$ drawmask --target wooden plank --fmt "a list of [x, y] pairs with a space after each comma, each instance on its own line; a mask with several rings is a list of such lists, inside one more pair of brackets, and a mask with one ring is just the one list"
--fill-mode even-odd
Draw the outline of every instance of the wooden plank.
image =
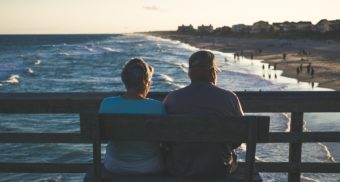
[[98, 117], [97, 113], [86, 113], [82, 112], [79, 117], [80, 119], [80, 130], [82, 137], [86, 138], [87, 139], [92, 140], [92, 136], [94, 136], [93, 131], [93, 130], [96, 126], [96, 124], [98, 121]]
[[[100, 114], [100, 119], [105, 129], [103, 134], [104, 138], [109, 138], [112, 140], [118, 139], [116, 140], [153, 141], [174, 141], [187, 142], [191, 141], [208, 142], [239, 142], [246, 141], [247, 133], [248, 123], [255, 122], [259, 119], [263, 124], [266, 123], [269, 125], [269, 118], [265, 116], [255, 116], [233, 117], [199, 116], [175, 116], [177, 115], [160, 116], [130, 115]], [[263, 133], [269, 133], [261, 128], [258, 129]]]
[[267, 142], [264, 143], [305, 143], [310, 142], [308, 143], [323, 142], [340, 142], [340, 132], [273, 132], [269, 133], [269, 138]]
[[[90, 163], [0, 163], [0, 172], [6, 172], [27, 173], [84, 173], [93, 165]], [[259, 162], [255, 163], [256, 169], [260, 172], [292, 172], [300, 169], [301, 172], [310, 173], [340, 173], [340, 163], [311, 163], [291, 164], [287, 162]], [[244, 165], [244, 162], [240, 162], [240, 165]]]
[[340, 173], [340, 163], [317, 163], [319, 162], [311, 163], [300, 163], [278, 162], [257, 162], [259, 163], [255, 163], [256, 169], [260, 172], [268, 172], [272, 173], [281, 172], [296, 172], [296, 171], [308, 173]]
[[79, 133], [0, 133], [0, 143], [91, 143], [91, 141], [83, 138]]
[[26, 173], [85, 173], [87, 170], [91, 165], [90, 163], [0, 163], [0, 172], [5, 172]]
[[[256, 120], [257, 121], [250, 122], [248, 126], [248, 132], [246, 150], [246, 160], [245, 181], [248, 182], [252, 182], [254, 167], [255, 157], [256, 151], [256, 147], [257, 129], [258, 131], [257, 127], [258, 121]], [[269, 130], [269, 128], [267, 128], [267, 133]]]
[[[301, 162], [302, 144], [303, 143], [290, 143], [289, 146], [289, 162], [292, 163], [299, 163]], [[290, 130], [292, 132], [302, 132], [303, 130], [303, 113], [301, 112], [295, 113], [297, 112], [293, 112], [291, 115]], [[298, 169], [293, 172], [289, 172], [288, 175], [288, 182], [299, 182], [301, 174]]]
[[[116, 181], [123, 182], [244, 182], [244, 179], [245, 167], [242, 163], [238, 165], [238, 170], [234, 173], [231, 175], [229, 175], [224, 178], [211, 179], [209, 178], [205, 179], [205, 178], [197, 180], [181, 178], [179, 178], [166, 174], [161, 174], [131, 175], [119, 175], [110, 173], [106, 170], [103, 170], [101, 174], [103, 181], [108, 182]], [[92, 182], [94, 181], [94, 177], [93, 170], [91, 170], [85, 175], [84, 180], [84, 182]], [[257, 171], [254, 171], [253, 177], [253, 181], [251, 182], [262, 182], [262, 179]]]
[[[97, 112], [101, 100], [106, 97], [119, 95], [123, 92], [108, 92], [104, 93], [0, 93], [0, 113], [69, 113], [92, 112]], [[275, 92], [235, 92], [239, 97], [245, 112], [340, 112], [340, 91], [301, 92], [289, 92], [285, 91]], [[166, 96], [167, 92], [156, 92], [148, 94], [150, 98], [161, 100]]]
[[[0, 133], [0, 143], [85, 143], [90, 144], [92, 141], [90, 136], [88, 136], [89, 132], [85, 137], [83, 134], [75, 133]], [[301, 142], [304, 143], [308, 142], [312, 143], [317, 142], [340, 142], [340, 132], [305, 132], [301, 133], [293, 132], [288, 133], [286, 132], [273, 132], [269, 134], [269, 138], [266, 140], [260, 139], [260, 135], [259, 138], [258, 143], [297, 143]]]

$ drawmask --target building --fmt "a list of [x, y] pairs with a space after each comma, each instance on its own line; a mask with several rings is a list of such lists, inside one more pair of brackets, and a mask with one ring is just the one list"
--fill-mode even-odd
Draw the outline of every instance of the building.
[[320, 32], [322, 33], [327, 32], [331, 30], [331, 24], [327, 19], [323, 19], [321, 20], [313, 27], [313, 31]]
[[283, 23], [273, 23], [272, 26], [272, 28], [274, 32], [283, 31], [282, 24]]
[[331, 31], [339, 31], [340, 29], [340, 20], [333, 20], [328, 22], [330, 22], [330, 27]]
[[250, 32], [251, 28], [252, 27], [244, 24], [235, 24], [237, 25], [233, 25], [231, 31], [234, 32], [240, 33], [241, 32]]
[[214, 33], [218, 35], [221, 35], [226, 34], [230, 32], [231, 32], [231, 28], [227, 26], [222, 26], [224, 27], [219, 27], [214, 30]]
[[200, 27], [199, 25], [197, 29], [198, 33], [206, 34], [209, 33], [213, 33], [214, 30], [212, 25], [211, 24], [207, 26], [206, 26], [202, 24]]
[[287, 21], [280, 23], [273, 23], [272, 28], [273, 26], [273, 30], [274, 32], [283, 31], [292, 31], [296, 30], [296, 28], [293, 22], [292, 23]]
[[252, 27], [251, 28], [250, 33], [255, 33], [270, 32], [272, 31], [272, 26], [267, 22], [263, 21], [259, 21], [259, 22], [254, 23]]
[[302, 21], [295, 23], [295, 27], [297, 31], [311, 31], [313, 27], [313, 24], [309, 21]]
[[185, 25], [178, 26], [177, 32], [186, 33], [191, 33], [195, 32], [195, 31], [194, 27], [190, 24], [189, 26], [185, 26]]

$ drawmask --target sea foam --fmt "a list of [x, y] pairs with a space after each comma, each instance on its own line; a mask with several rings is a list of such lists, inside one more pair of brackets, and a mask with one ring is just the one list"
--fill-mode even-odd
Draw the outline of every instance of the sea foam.
[[35, 65], [39, 65], [41, 63], [41, 59], [40, 61], [39, 59], [34, 62]]
[[14, 84], [18, 84], [19, 82], [20, 76], [18, 75], [12, 75], [5, 81], [3, 82], [5, 83]]

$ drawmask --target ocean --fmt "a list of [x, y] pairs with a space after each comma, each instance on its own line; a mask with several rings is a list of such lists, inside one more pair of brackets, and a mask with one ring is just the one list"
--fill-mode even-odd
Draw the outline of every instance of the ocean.
[[[124, 63], [134, 57], [141, 57], [155, 68], [151, 91], [157, 91], [168, 92], [188, 85], [190, 81], [187, 77], [189, 56], [199, 49], [177, 41], [168, 40], [150, 36], [134, 34], [117, 34], [115, 35], [0, 35], [0, 93], [27, 92], [99, 92], [124, 91], [125, 89], [120, 78], [121, 69]], [[315, 83], [298, 82], [294, 79], [281, 76], [282, 71], [275, 70], [259, 60], [251, 60], [244, 58], [235, 61], [233, 54], [214, 51], [218, 64], [221, 70], [218, 74], [218, 86], [235, 91], [330, 91], [331, 89], [321, 88]], [[88, 162], [92, 160], [91, 145], [76, 144], [0, 144], [0, 162]], [[79, 119], [77, 115], [68, 114], [48, 115], [28, 115], [0, 114], [0, 132], [79, 132]], [[340, 161], [340, 143], [313, 143], [311, 144], [303, 144], [302, 161], [307, 162], [331, 162]], [[305, 126], [304, 131], [340, 131], [339, 113], [304, 113]], [[0, 181], [82, 181], [84, 174], [24, 174], [0, 173]], [[263, 161], [282, 162], [288, 161], [288, 144], [259, 144], [257, 148], [257, 160]], [[270, 131], [275, 132], [288, 131], [290, 113], [260, 113], [271, 117]], [[315, 181], [340, 182], [340, 174], [314, 174], [308, 173], [303, 175], [303, 181]], [[262, 173], [265, 182], [287, 181], [287, 173]], [[237, 151], [243, 160], [244, 156], [244, 145]]]

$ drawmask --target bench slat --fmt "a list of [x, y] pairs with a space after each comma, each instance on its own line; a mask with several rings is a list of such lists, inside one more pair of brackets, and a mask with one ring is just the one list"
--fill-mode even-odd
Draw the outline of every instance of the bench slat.
[[163, 116], [137, 115], [104, 114], [99, 116], [102, 122], [101, 128], [105, 128], [105, 133], [102, 133], [103, 138], [122, 141], [169, 141], [192, 142], [245, 142], [247, 139], [248, 133], [248, 127], [250, 122], [257, 122], [262, 124], [258, 126], [258, 137], [256, 140], [268, 140], [269, 117], [265, 116], [226, 117], [206, 116], [177, 116], [173, 115]]
[[22, 172], [29, 173], [83, 173], [92, 165], [88, 163], [0, 163], [0, 171], [3, 172], [9, 172], [24, 173]]

